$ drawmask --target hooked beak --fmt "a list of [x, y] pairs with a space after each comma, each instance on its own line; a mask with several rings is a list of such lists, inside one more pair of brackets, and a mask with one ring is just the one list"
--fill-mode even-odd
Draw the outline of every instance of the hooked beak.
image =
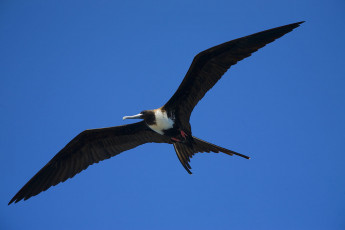
[[124, 115], [123, 120], [128, 119], [138, 119], [142, 118], [143, 114], [139, 113], [139, 114], [131, 116], [125, 116]]

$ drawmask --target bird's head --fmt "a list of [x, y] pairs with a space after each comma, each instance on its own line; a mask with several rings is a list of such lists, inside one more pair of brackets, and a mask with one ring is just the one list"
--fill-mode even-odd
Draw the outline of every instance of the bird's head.
[[144, 119], [145, 121], [148, 120], [152, 120], [150, 119], [154, 118], [154, 112], [151, 110], [145, 110], [136, 115], [130, 116], [125, 116], [124, 115], [123, 120], [128, 119]]

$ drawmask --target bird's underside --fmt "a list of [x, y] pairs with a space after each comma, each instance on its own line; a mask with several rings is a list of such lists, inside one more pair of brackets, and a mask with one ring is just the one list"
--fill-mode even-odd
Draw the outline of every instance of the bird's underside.
[[185, 77], [176, 92], [164, 106], [155, 110], [146, 110], [134, 116], [128, 116], [123, 118], [138, 118], [144, 120], [139, 122], [126, 125], [99, 129], [85, 130], [72, 140], [59, 152], [33, 177], [27, 182], [11, 200], [9, 204], [30, 198], [49, 188], [74, 176], [94, 163], [107, 159], [120, 153], [146, 143], [161, 143], [172, 144], [183, 167], [191, 174], [190, 159], [197, 152], [221, 152], [231, 155], [237, 155], [249, 159], [249, 157], [204, 141], [193, 136], [189, 120], [194, 107], [232, 65], [249, 56], [254, 52], [299, 26], [303, 21], [268, 30], [234, 40], [219, 45], [206, 50], [196, 55]]

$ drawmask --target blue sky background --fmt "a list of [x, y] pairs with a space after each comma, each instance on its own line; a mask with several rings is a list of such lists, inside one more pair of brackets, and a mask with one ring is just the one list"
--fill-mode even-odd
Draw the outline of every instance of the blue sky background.
[[[0, 142], [1, 146], [0, 165], [0, 229], [249, 229], [345, 229], [345, 224], [345, 102], [345, 59], [344, 1], [286, 0], [208, 1], [24, 1], [3, 0], [0, 4]], [[142, 110], [160, 107], [169, 99], [181, 82], [194, 56], [207, 48], [239, 37], [306, 19], [305, 24], [234, 66], [206, 96], [196, 108], [191, 119], [194, 135], [213, 143], [252, 156], [251, 160], [219, 154], [198, 154], [191, 160], [193, 175], [188, 175], [179, 162], [172, 146], [161, 144], [147, 144], [90, 167], [72, 179], [24, 202], [6, 206], [13, 195], [71, 139], [84, 129], [123, 125], [122, 116], [136, 114]]]

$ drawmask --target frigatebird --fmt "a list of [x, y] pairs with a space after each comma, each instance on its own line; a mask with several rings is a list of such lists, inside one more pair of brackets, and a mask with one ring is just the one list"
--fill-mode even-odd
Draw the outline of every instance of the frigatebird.
[[42, 192], [74, 176], [91, 165], [114, 156], [122, 152], [150, 142], [173, 144], [179, 160], [187, 172], [191, 174], [190, 159], [197, 152], [221, 152], [231, 155], [237, 155], [249, 160], [249, 157], [236, 152], [207, 142], [193, 136], [189, 120], [194, 107], [217, 82], [230, 67], [270, 43], [296, 28], [304, 21], [291, 24], [267, 30], [221, 44], [203, 51], [195, 56], [187, 73], [176, 92], [164, 106], [153, 110], [145, 110], [136, 115], [123, 117], [123, 119], [143, 119], [136, 123], [120, 126], [105, 128], [85, 130], [75, 137], [60, 151], [28, 182], [18, 192], [9, 203], [25, 200]]

